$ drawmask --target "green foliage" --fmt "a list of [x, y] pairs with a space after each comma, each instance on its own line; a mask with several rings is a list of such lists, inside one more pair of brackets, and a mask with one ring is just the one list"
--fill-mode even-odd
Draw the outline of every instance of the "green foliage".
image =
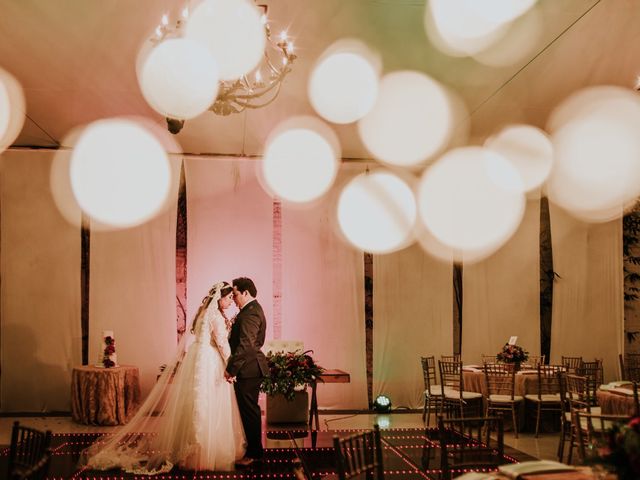
[[627, 264], [640, 265], [640, 255], [637, 254], [637, 250], [640, 245], [640, 213], [638, 210], [638, 205], [636, 205], [633, 210], [623, 217], [623, 246], [624, 270], [624, 288], [625, 302], [631, 302], [640, 299], [638, 294], [639, 290], [636, 285], [640, 282], [640, 274], [632, 271], [627, 268]]
[[282, 394], [287, 400], [293, 400], [296, 387], [306, 386], [316, 380], [322, 373], [324, 369], [316, 364], [312, 357], [308, 353], [313, 351], [309, 350], [301, 353], [297, 352], [270, 352], [267, 356], [269, 367], [269, 375], [265, 377], [261, 385], [261, 390], [268, 395]]
[[[633, 308], [633, 303], [640, 299], [640, 273], [629, 269], [628, 265], [640, 266], [640, 229], [640, 203], [637, 203], [631, 211], [623, 217], [623, 260], [624, 294], [625, 310], [629, 310]], [[633, 343], [640, 332], [636, 331], [629, 331], [625, 330], [626, 337], [628, 342]]]

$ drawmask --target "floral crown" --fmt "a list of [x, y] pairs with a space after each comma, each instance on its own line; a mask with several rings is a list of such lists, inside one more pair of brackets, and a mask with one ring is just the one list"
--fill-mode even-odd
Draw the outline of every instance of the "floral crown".
[[217, 283], [213, 285], [209, 292], [208, 296], [212, 297], [214, 296], [216, 292], [220, 292], [223, 288], [232, 286], [228, 283], [229, 282], [223, 281]]

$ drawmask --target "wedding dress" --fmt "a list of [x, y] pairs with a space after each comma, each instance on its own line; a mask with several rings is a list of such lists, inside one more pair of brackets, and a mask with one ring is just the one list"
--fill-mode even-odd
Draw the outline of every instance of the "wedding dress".
[[84, 452], [83, 461], [89, 469], [103, 470], [119, 468], [128, 472], [149, 475], [168, 472], [176, 464], [182, 469], [196, 470], [225, 471], [233, 470], [235, 461], [243, 457], [246, 449], [246, 441], [232, 384], [225, 380], [224, 373], [230, 350], [225, 319], [218, 309], [219, 287], [205, 311], [195, 320], [193, 329], [195, 340], [185, 353], [185, 334], [178, 348], [178, 354], [173, 362], [166, 367], [149, 395], [132, 420], [113, 436], [107, 434], [100, 438]]

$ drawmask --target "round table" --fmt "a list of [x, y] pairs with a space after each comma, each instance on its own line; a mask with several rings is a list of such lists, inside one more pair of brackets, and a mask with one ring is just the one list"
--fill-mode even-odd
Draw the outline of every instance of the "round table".
[[596, 395], [597, 401], [601, 408], [601, 413], [604, 415], [622, 415], [631, 416], [635, 415], [636, 409], [635, 401], [633, 396], [602, 390], [597, 390]]
[[140, 398], [139, 376], [138, 367], [125, 365], [109, 368], [85, 365], [74, 367], [72, 372], [71, 393], [71, 402], [72, 416], [75, 421], [83, 424], [104, 425], [114, 425], [125, 424], [135, 412], [139, 404]]
[[[521, 372], [517, 372], [515, 376], [515, 386], [514, 391], [515, 395], [524, 396], [527, 394], [537, 394], [538, 380], [537, 375], [537, 371], [525, 371]], [[486, 383], [483, 371], [475, 371], [463, 370], [463, 376], [464, 390], [481, 393], [486, 397]]]

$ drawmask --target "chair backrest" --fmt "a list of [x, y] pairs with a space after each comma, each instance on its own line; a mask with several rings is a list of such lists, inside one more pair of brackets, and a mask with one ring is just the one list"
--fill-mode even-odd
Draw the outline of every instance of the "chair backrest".
[[421, 357], [421, 361], [425, 388], [426, 391], [430, 391], [431, 385], [437, 385], [437, 381], [435, 361], [435, 356], [429, 356], [427, 357]]
[[602, 359], [597, 359], [594, 361], [589, 361], [583, 362], [582, 367], [579, 374], [585, 377], [587, 381], [587, 388], [590, 401], [595, 404], [596, 393], [599, 388], [604, 382], [603, 363]]
[[575, 430], [577, 433], [577, 443], [579, 459], [584, 462], [587, 457], [587, 448], [601, 448], [609, 446], [609, 439], [611, 429], [618, 423], [626, 423], [630, 417], [617, 415], [607, 415], [595, 414], [588, 412], [576, 411], [574, 415], [575, 423]]
[[557, 365], [539, 365], [537, 368], [537, 376], [538, 380], [537, 391], [538, 398], [541, 399], [542, 395], [546, 395], [561, 394], [562, 367]]
[[524, 365], [526, 365], [533, 369], [537, 369], [538, 365], [543, 365], [545, 362], [545, 356], [544, 354], [542, 355], [529, 355], [527, 360]]
[[580, 375], [583, 361], [581, 357], [562, 356], [561, 359], [562, 366], [564, 366], [568, 373], [576, 374]]
[[487, 396], [494, 395], [508, 395], [513, 401], [515, 390], [515, 369], [513, 365], [501, 364], [485, 364], [484, 368]]
[[577, 410], [586, 411], [590, 411], [591, 399], [587, 379], [586, 377], [573, 374], [567, 374], [565, 378], [566, 388], [566, 400], [573, 416], [573, 412]]
[[438, 363], [443, 397], [445, 388], [461, 392], [463, 387], [462, 372], [462, 362], [458, 361], [447, 361], [439, 360]]
[[43, 480], [47, 477], [52, 453], [51, 448], [47, 448], [41, 458], [31, 467], [23, 471], [15, 469], [10, 480]]
[[493, 364], [497, 363], [497, 355], [489, 355], [481, 354], [482, 363], [485, 364], [490, 363], [488, 364]]
[[380, 480], [384, 478], [384, 472], [379, 425], [375, 424], [373, 430], [340, 438], [334, 435], [333, 440], [336, 459], [337, 472], [340, 480], [344, 480], [356, 477], [364, 473], [370, 478]]
[[443, 361], [453, 362], [457, 362], [461, 361], [461, 357], [460, 354], [455, 354], [451, 355], [441, 355], [441, 358], [439, 358]]
[[9, 478], [15, 477], [18, 472], [24, 472], [29, 470], [42, 460], [47, 450], [50, 446], [52, 433], [49, 429], [45, 432], [29, 427], [21, 426], [18, 421], [14, 421], [12, 429], [11, 440], [9, 451], [8, 470]]
[[[503, 418], [499, 417], [474, 417], [451, 419], [444, 419], [440, 416], [438, 421], [439, 439], [441, 451], [441, 470], [443, 479], [450, 479], [470, 469], [497, 469], [498, 465], [505, 463], [504, 454], [504, 441]], [[490, 435], [493, 430], [497, 433], [495, 438]]]

